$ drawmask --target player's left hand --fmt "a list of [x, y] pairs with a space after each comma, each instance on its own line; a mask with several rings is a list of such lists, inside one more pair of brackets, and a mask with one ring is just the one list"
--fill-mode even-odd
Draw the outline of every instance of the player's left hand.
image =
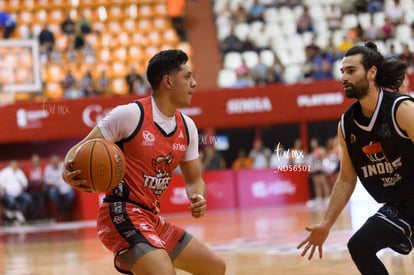
[[307, 238], [302, 241], [297, 247], [297, 249], [301, 249], [303, 246], [303, 252], [300, 254], [303, 258], [307, 253], [309, 249], [309, 254], [308, 259], [311, 260], [317, 248], [319, 254], [319, 258], [322, 258], [323, 254], [322, 248], [323, 244], [327, 238], [329, 233], [329, 229], [321, 224], [320, 224], [315, 225], [310, 227], [306, 227], [306, 230], [310, 232], [310, 233]]
[[200, 217], [204, 216], [206, 210], [207, 204], [206, 200], [202, 195], [198, 194], [193, 194], [190, 198], [190, 204], [191, 202], [190, 209], [191, 213], [192, 211], [192, 216], [196, 218], [200, 218]]

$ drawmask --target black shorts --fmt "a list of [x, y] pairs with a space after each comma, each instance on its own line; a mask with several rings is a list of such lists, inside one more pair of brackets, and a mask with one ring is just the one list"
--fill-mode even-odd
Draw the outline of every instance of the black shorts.
[[413, 247], [414, 240], [412, 232], [413, 225], [409, 223], [409, 218], [405, 215], [400, 210], [397, 206], [391, 204], [387, 204], [382, 207], [371, 217], [368, 219], [374, 219], [383, 223], [395, 232], [401, 235], [401, 242], [397, 245], [390, 247], [390, 248], [399, 253], [404, 254], [409, 254]]

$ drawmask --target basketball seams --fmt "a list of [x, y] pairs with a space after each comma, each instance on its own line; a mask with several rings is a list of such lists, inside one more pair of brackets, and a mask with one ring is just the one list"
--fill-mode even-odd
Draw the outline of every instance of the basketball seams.
[[93, 155], [95, 147], [95, 146], [97, 142], [96, 140], [93, 140], [92, 149], [91, 147], [89, 159], [90, 163], [89, 166], [90, 164], [89, 174], [90, 172], [90, 181], [92, 186], [91, 186], [94, 191], [96, 191], [93, 176]]
[[79, 146], [74, 155], [74, 161], [73, 170], [81, 170], [82, 172], [78, 177], [78, 179], [84, 179], [87, 181], [87, 185], [91, 188], [93, 192], [106, 192], [112, 189], [114, 184], [117, 183], [119, 178], [123, 178], [125, 171], [125, 159], [123, 153], [115, 143], [104, 139], [91, 139]]
[[112, 185], [113, 175], [113, 167], [112, 160], [111, 156], [110, 151], [105, 143], [101, 142], [100, 142], [104, 147], [107, 153], [109, 162], [110, 164], [110, 180], [105, 190], [106, 191], [108, 191]]

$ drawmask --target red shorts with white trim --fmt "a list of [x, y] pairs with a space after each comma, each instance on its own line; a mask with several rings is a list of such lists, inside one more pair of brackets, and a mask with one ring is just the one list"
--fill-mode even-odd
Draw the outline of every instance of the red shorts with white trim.
[[142, 208], [132, 203], [121, 201], [115, 202], [105, 202], [100, 206], [97, 223], [98, 235], [105, 247], [115, 254], [115, 267], [119, 270], [129, 270], [117, 255], [121, 252], [139, 243], [144, 242], [156, 248], [164, 249], [169, 253], [173, 250], [184, 233], [184, 229], [174, 225], [160, 216]]

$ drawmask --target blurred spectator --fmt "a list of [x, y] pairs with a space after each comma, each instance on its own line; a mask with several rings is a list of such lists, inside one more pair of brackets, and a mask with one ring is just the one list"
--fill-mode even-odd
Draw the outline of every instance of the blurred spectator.
[[210, 170], [225, 169], [226, 167], [226, 163], [224, 159], [221, 155], [220, 153], [215, 150], [214, 145], [210, 145], [205, 147], [205, 152], [203, 161], [203, 165], [205, 169], [206, 170]]
[[266, 84], [266, 80], [267, 76], [269, 70], [271, 70], [267, 65], [262, 62], [260, 58], [259, 57], [258, 62], [255, 66], [252, 67], [251, 72], [252, 77], [256, 85], [261, 85]]
[[236, 80], [231, 87], [234, 88], [239, 88], [252, 87], [256, 84], [255, 83], [251, 75], [250, 70], [246, 71], [243, 71], [239, 73], [236, 73], [237, 80], [236, 78]]
[[353, 6], [352, 12], [355, 14], [366, 12], [367, 8], [367, 0], [355, 0], [353, 1], [348, 1], [351, 3], [353, 2], [354, 8]]
[[323, 169], [326, 175], [326, 177], [330, 188], [331, 190], [338, 176], [340, 165], [340, 148], [339, 141], [337, 137], [333, 137], [328, 139], [326, 146], [326, 155], [324, 159], [323, 160]]
[[265, 84], [272, 84], [276, 83], [283, 82], [282, 78], [283, 72], [279, 73], [280, 72], [274, 69], [276, 68], [272, 67], [266, 71]]
[[139, 78], [134, 79], [133, 84], [133, 93], [139, 96], [144, 96], [148, 94], [150, 90], [150, 86], [147, 83], [142, 76]]
[[185, 0], [167, 0], [167, 8], [168, 14], [172, 21], [172, 24], [176, 31], [178, 36], [179, 36], [181, 41], [187, 41], [187, 37], [185, 27]]
[[389, 17], [391, 22], [395, 25], [397, 25], [403, 22], [404, 14], [404, 12], [400, 4], [400, 1], [398, 0], [391, 0], [385, 7], [385, 16]]
[[75, 27], [74, 40], [74, 49], [78, 51], [82, 49], [83, 48], [85, 43], [84, 36], [84, 35], [81, 30], [81, 26], [80, 25], [76, 25]]
[[32, 198], [34, 207], [31, 210], [31, 215], [30, 215], [33, 220], [40, 220], [45, 218], [45, 208], [46, 196], [44, 188], [43, 175], [43, 170], [40, 164], [40, 158], [37, 154], [33, 154], [31, 160], [32, 167], [30, 167], [28, 179], [28, 191]]
[[44, 181], [47, 188], [47, 193], [49, 200], [53, 203], [56, 208], [58, 212], [52, 210], [52, 217], [57, 217], [63, 220], [68, 220], [71, 216], [72, 205], [75, 197], [75, 193], [71, 186], [64, 181], [62, 177], [63, 163], [57, 155], [53, 155], [50, 159], [50, 163], [46, 165], [44, 173]]
[[241, 52], [248, 51], [257, 51], [257, 47], [255, 43], [252, 39], [251, 37], [247, 36], [245, 40], [243, 41], [242, 42], [242, 47]]
[[258, 30], [257, 32], [251, 33], [249, 35], [254, 43], [254, 50], [258, 52], [259, 53], [260, 51], [270, 49], [271, 41], [271, 37], [267, 34], [264, 23]]
[[312, 74], [312, 78], [315, 80], [320, 80], [329, 79], [333, 78], [333, 74], [332, 69], [333, 65], [333, 61], [326, 53], [322, 53], [322, 54], [316, 57], [315, 57], [314, 61], [315, 65], [314, 70]]
[[95, 64], [96, 62], [96, 54], [95, 50], [90, 43], [89, 43], [85, 41], [84, 45], [82, 49], [82, 53], [84, 62], [88, 64]]
[[222, 40], [220, 44], [220, 48], [223, 55], [227, 53], [232, 51], [241, 52], [243, 49], [243, 42], [235, 35], [234, 31], [234, 27], [232, 26], [230, 29], [229, 35]]
[[253, 162], [251, 158], [246, 155], [246, 151], [244, 148], [240, 148], [238, 151], [238, 155], [232, 164], [232, 169], [249, 169], [253, 167]]
[[367, 12], [371, 14], [382, 11], [383, 9], [383, 4], [384, 0], [367, 0]]
[[340, 29], [342, 22], [342, 12], [341, 8], [337, 5], [332, 3], [328, 6], [326, 14], [326, 18], [328, 25], [329, 30], [331, 31], [335, 31], [339, 29]]
[[242, 63], [236, 68], [235, 69], [236, 74], [241, 74], [250, 73], [251, 71], [249, 67], [247, 66], [246, 61], [243, 57], [242, 59]]
[[301, 74], [302, 74], [301, 78], [304, 80], [306, 80], [311, 79], [313, 74], [316, 70], [316, 65], [314, 61], [314, 57], [313, 59], [310, 54], [307, 53], [309, 52], [305, 52], [305, 63], [304, 61], [301, 65]]
[[389, 17], [385, 17], [383, 26], [380, 29], [380, 38], [384, 41], [385, 41], [394, 37], [395, 30], [395, 26], [391, 21]]
[[2, 36], [4, 39], [8, 39], [14, 32], [16, 28], [16, 20], [8, 13], [4, 11], [0, 11], [0, 27], [2, 32]]
[[395, 51], [395, 45], [393, 44], [391, 44], [389, 48], [389, 51], [383, 56], [388, 59], [388, 58], [392, 58], [397, 59], [399, 58], [399, 56]]
[[77, 26], [78, 24], [82, 33], [83, 34], [87, 34], [91, 33], [92, 29], [91, 28], [91, 23], [86, 17], [84, 13], [81, 13], [81, 16], [77, 23]]
[[264, 146], [262, 140], [258, 139], [254, 142], [252, 150], [249, 152], [249, 156], [253, 161], [253, 166], [255, 169], [259, 169], [268, 168], [269, 166], [270, 157], [272, 153], [270, 149]]
[[55, 37], [53, 33], [49, 30], [47, 23], [44, 23], [41, 31], [40, 32], [38, 37], [40, 46], [44, 46], [49, 54], [50, 54], [54, 47], [55, 43]]
[[372, 16], [370, 19], [370, 23], [368, 27], [366, 28], [365, 33], [365, 40], [369, 41], [373, 41], [377, 39], [379, 35], [379, 30], [375, 23], [374, 19]]
[[283, 65], [277, 56], [276, 55], [272, 65], [267, 72], [266, 79], [266, 83], [270, 84], [272, 83], [276, 83], [283, 82], [283, 76], [285, 69]]
[[84, 97], [85, 96], [95, 96], [96, 94], [95, 90], [94, 89], [94, 82], [91, 71], [88, 69], [86, 69], [80, 80], [80, 89]]
[[64, 90], [64, 97], [67, 98], [78, 98], [83, 96], [83, 94], [78, 88], [78, 80], [77, 80], [72, 72], [73, 71], [69, 68], [67, 71], [62, 83]]
[[306, 45], [305, 48], [305, 54], [312, 60], [317, 56], [319, 55], [321, 50], [319, 46], [316, 43], [316, 38], [314, 35], [311, 40], [310, 44]]
[[329, 58], [330, 58], [333, 60], [337, 60], [342, 58], [343, 56], [342, 54], [338, 52], [338, 48], [334, 45], [333, 38], [331, 37], [329, 37], [327, 42], [325, 46], [322, 51], [327, 54]]
[[302, 15], [299, 16], [296, 23], [297, 27], [297, 33], [301, 34], [307, 32], [313, 32], [313, 22], [311, 17], [309, 13], [309, 10], [307, 6], [304, 6], [303, 12]]
[[228, 2], [226, 2], [222, 9], [217, 12], [216, 19], [216, 25], [219, 26], [225, 26], [233, 24], [233, 12], [231, 9], [230, 3]]
[[338, 47], [338, 52], [343, 56], [354, 44], [352, 40], [350, 39], [348, 35], [344, 35], [342, 41], [338, 44], [337, 49]]
[[65, 52], [66, 57], [70, 64], [71, 63], [77, 63], [78, 59], [77, 57], [78, 55], [77, 51], [75, 49], [75, 45], [74, 38], [75, 40], [74, 36], [69, 36], [68, 39], [68, 43], [67, 48]]
[[0, 172], [0, 192], [2, 207], [4, 207], [4, 214], [7, 219], [12, 221], [16, 220], [21, 223], [25, 223], [26, 219], [25, 214], [28, 210], [32, 208], [32, 200], [30, 195], [26, 191], [28, 187], [28, 181], [23, 171], [19, 168], [17, 160], [12, 160], [7, 167], [2, 169]]
[[324, 169], [323, 164], [323, 160], [326, 156], [326, 152], [324, 148], [320, 146], [318, 141], [315, 137], [310, 140], [310, 146], [311, 150], [308, 156], [308, 164], [310, 167], [311, 186], [313, 190], [315, 196], [316, 197], [307, 202], [307, 206], [311, 207], [327, 201], [329, 198], [331, 189], [327, 180]]
[[99, 95], [110, 94], [110, 81], [106, 74], [106, 71], [103, 69], [101, 69], [98, 77], [96, 80], [96, 84], [95, 84], [97, 92]]
[[50, 53], [50, 59], [51, 63], [61, 65], [63, 65], [62, 52], [63, 51], [59, 51], [55, 46]]
[[234, 12], [234, 20], [235, 24], [242, 23], [246, 23], [247, 21], [247, 12], [245, 8], [241, 2], [239, 2]]
[[348, 36], [350, 39], [354, 44], [358, 42], [363, 41], [365, 36], [365, 31], [362, 27], [360, 23], [358, 23], [356, 27], [352, 28], [351, 27], [348, 31]]
[[138, 73], [137, 72], [135, 66], [131, 66], [130, 69], [129, 73], [126, 75], [125, 79], [127, 83], [128, 87], [128, 92], [131, 94], [135, 94], [136, 92], [134, 88], [134, 84], [135, 86], [137, 85], [137, 81], [139, 81], [139, 83], [144, 83], [144, 80], [142, 76]]
[[254, 21], [263, 21], [263, 14], [266, 8], [265, 7], [262, 3], [259, 2], [259, 0], [254, 0], [252, 4], [247, 11], [247, 21], [248, 23], [252, 23]]
[[64, 20], [61, 24], [61, 30], [63, 34], [70, 35], [75, 33], [75, 23], [71, 18], [70, 14], [67, 14]]
[[401, 54], [399, 55], [399, 59], [403, 61], [407, 64], [407, 69], [408, 73], [410, 73], [414, 71], [414, 53], [410, 51], [409, 44], [408, 45], [407, 43], [403, 45], [403, 50]]

